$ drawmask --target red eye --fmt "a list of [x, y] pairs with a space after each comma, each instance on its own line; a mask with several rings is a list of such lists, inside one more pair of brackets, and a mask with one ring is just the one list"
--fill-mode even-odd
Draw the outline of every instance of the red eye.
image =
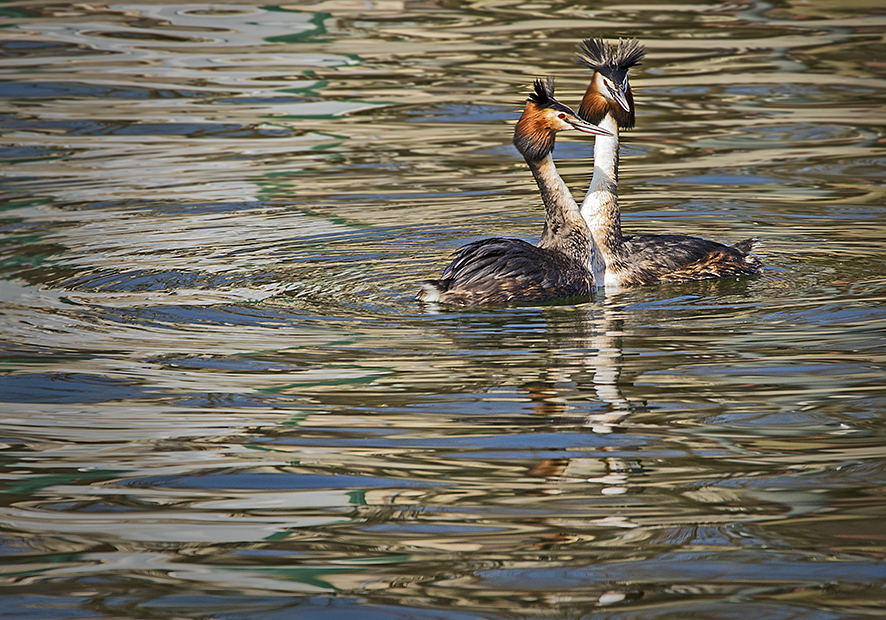
[[558, 113], [558, 118], [561, 119], [561, 120], [566, 118], [566, 115], [564, 113], [560, 113], [559, 115]]

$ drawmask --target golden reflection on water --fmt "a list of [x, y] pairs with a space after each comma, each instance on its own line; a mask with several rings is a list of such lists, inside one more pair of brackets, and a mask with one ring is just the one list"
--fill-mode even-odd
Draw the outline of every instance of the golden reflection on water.
[[[878, 610], [883, 584], [883, 260], [883, 13], [869, 3], [585, 5], [505, 2], [439, 3], [329, 1], [297, 6], [16, 3], [0, 9], [4, 110], [0, 306], [4, 372], [0, 377], [5, 492], [0, 507], [1, 591], [10, 613], [45, 617], [264, 616], [458, 617], [627, 615], [729, 617], [737, 609], [782, 618], [825, 608], [844, 617]], [[580, 37], [640, 36], [650, 53], [632, 80], [639, 108], [638, 128], [625, 136], [620, 180], [626, 231], [696, 233], [727, 241], [758, 235], [767, 272], [760, 278], [631, 289], [577, 305], [451, 311], [412, 303], [415, 283], [439, 272], [456, 246], [484, 235], [537, 236], [541, 210], [532, 179], [510, 144], [512, 126], [533, 77], [555, 74], [561, 100], [576, 104], [588, 77], [570, 58]], [[558, 141], [557, 166], [577, 195], [589, 179], [592, 142], [568, 134]]]

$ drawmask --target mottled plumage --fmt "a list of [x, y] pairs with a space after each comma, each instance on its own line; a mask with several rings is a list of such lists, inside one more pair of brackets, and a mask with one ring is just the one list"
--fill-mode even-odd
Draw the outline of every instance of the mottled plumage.
[[697, 280], [756, 274], [762, 272], [762, 262], [750, 253], [756, 239], [749, 239], [730, 245], [685, 235], [622, 235], [617, 195], [619, 151], [618, 133], [620, 129], [631, 129], [635, 123], [635, 107], [628, 76], [629, 69], [639, 64], [645, 54], [645, 48], [636, 41], [621, 40], [614, 47], [600, 39], [586, 39], [581, 44], [576, 60], [594, 72], [579, 109], [579, 115], [588, 122], [597, 123], [611, 132], [612, 136], [598, 136], [595, 143], [594, 156], [594, 173], [581, 210], [605, 266], [604, 270], [594, 270], [596, 285], [648, 284]]
[[437, 301], [465, 305], [518, 302], [534, 302], [590, 295], [594, 289], [592, 277], [582, 262], [573, 259], [558, 251], [540, 248], [522, 240], [507, 238], [491, 238], [473, 242], [461, 248], [453, 261], [444, 271], [440, 279], [424, 283], [421, 298], [427, 301]]
[[612, 270], [615, 279], [621, 284], [646, 284], [679, 282], [757, 274], [762, 268], [761, 261], [748, 253], [756, 240], [750, 239], [730, 245], [696, 237], [681, 235], [649, 235], [640, 234], [624, 236], [611, 265], [606, 268]]

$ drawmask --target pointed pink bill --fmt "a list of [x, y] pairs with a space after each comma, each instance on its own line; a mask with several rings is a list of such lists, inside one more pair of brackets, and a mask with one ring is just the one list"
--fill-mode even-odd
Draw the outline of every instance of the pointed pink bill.
[[611, 132], [598, 126], [584, 121], [575, 117], [571, 119], [565, 119], [574, 128], [585, 133], [589, 133], [594, 135], [609, 136], [614, 136]]

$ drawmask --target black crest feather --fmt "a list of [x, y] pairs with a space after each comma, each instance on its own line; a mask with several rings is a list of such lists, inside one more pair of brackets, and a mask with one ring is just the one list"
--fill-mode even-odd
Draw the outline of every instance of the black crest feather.
[[598, 71], [606, 75], [617, 83], [622, 83], [631, 67], [641, 64], [646, 52], [645, 47], [635, 39], [627, 40], [622, 39], [615, 45], [609, 44], [600, 38], [590, 38], [582, 41], [579, 45], [579, 51], [575, 57], [576, 61], [594, 71]]
[[534, 92], [530, 94], [529, 99], [541, 107], [549, 107], [557, 101], [554, 97], [555, 81], [553, 77], [549, 76], [543, 79], [539, 78], [534, 81]]
[[529, 97], [529, 101], [535, 104], [540, 109], [547, 108], [551, 108], [574, 115], [574, 111], [570, 108], [556, 99], [554, 95], [555, 87], [555, 80], [551, 75], [544, 78], [537, 78], [534, 82], [534, 90]]

